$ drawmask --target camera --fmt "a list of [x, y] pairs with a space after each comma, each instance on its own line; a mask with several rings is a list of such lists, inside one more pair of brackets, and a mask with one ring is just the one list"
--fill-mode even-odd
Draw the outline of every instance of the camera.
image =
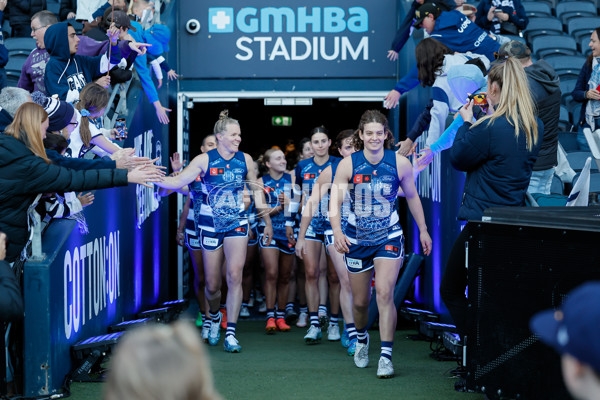
[[196, 19], [191, 19], [187, 21], [186, 25], [186, 29], [189, 34], [196, 34], [200, 31], [201, 27], [200, 22]]

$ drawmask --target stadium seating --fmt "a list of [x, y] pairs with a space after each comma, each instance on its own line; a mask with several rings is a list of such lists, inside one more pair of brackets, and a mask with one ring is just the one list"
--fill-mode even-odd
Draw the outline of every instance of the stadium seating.
[[555, 69], [561, 80], [571, 78], [577, 78], [585, 61], [585, 57], [581, 56], [570, 56], [561, 55], [557, 56], [549, 56], [544, 59]]
[[564, 131], [568, 131], [570, 130], [572, 125], [570, 115], [568, 110], [565, 106], [561, 105], [560, 107], [559, 128], [560, 130]]
[[[592, 153], [588, 151], [577, 151], [573, 152], [567, 152], [567, 159], [572, 169], [578, 172], [582, 170], [588, 157], [592, 157]], [[592, 162], [591, 167], [591, 171], [598, 171], [598, 167], [595, 162]]]
[[4, 44], [8, 51], [9, 58], [13, 58], [18, 57], [27, 58], [32, 50], [36, 48], [36, 44], [35, 39], [31, 38], [22, 37], [18, 38], [8, 38], [4, 40]]
[[536, 2], [530, 1], [528, 2], [523, 2], [522, 4], [528, 17], [548, 17], [552, 16], [552, 10], [551, 6], [547, 3], [543, 2]]
[[592, 31], [600, 26], [600, 17], [580, 17], [582, 18], [573, 19], [568, 22], [567, 27], [567, 31], [570, 36], [574, 37], [577, 41], [581, 41], [583, 37], [591, 35]]
[[533, 38], [542, 35], [563, 35], [563, 25], [561, 21], [556, 18], [552, 17], [540, 17], [536, 18], [530, 18], [526, 29], [524, 32], [526, 38], [529, 43], [531, 43]]
[[583, 36], [579, 41], [579, 49], [581, 53], [585, 56], [588, 56], [591, 52], [591, 48], [589, 47], [590, 39], [588, 36]]
[[560, 2], [556, 7], [556, 14], [559, 19], [565, 24], [574, 19], [585, 17], [593, 17], [597, 15], [596, 5], [588, 1], [567, 1], [565, 2]]
[[573, 37], [562, 35], [545, 35], [536, 37], [532, 41], [532, 52], [539, 58], [543, 58], [549, 55], [577, 55], [578, 53], [577, 41]]
[[558, 137], [559, 142], [563, 148], [567, 153], [574, 152], [578, 151], [577, 134], [576, 132], [560, 131]]

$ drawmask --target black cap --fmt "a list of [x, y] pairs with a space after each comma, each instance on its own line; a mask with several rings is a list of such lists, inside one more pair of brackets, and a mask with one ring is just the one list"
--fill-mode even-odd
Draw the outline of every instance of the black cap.
[[412, 25], [419, 28], [423, 21], [429, 14], [433, 14], [435, 20], [441, 13], [441, 10], [436, 3], [425, 3], [417, 10], [415, 14], [416, 18], [416, 22]]

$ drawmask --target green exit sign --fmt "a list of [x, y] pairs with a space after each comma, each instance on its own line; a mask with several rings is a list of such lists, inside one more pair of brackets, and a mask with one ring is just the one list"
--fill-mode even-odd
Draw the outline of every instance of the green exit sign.
[[292, 117], [286, 116], [276, 116], [272, 117], [272, 125], [275, 126], [291, 126], [292, 124]]

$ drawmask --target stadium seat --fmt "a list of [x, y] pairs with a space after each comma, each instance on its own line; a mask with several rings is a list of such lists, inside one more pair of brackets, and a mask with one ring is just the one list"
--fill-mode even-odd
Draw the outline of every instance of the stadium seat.
[[597, 12], [595, 4], [588, 1], [568, 1], [564, 2], [560, 2], [556, 7], [556, 13], [557, 17], [566, 25], [570, 20], [585, 17], [592, 17], [597, 16]]
[[578, 55], [577, 41], [571, 37], [563, 35], [547, 35], [535, 37], [532, 42], [532, 50], [539, 58], [543, 58], [549, 55]]
[[562, 131], [568, 131], [570, 130], [572, 125], [571, 122], [570, 115], [568, 109], [563, 105], [560, 106], [559, 128]]
[[[600, 172], [595, 171], [597, 172], [590, 172], [590, 183], [589, 192], [592, 193], [596, 193], [600, 192]], [[573, 179], [573, 184], [574, 186], [580, 176], [580, 172], [578, 172]], [[595, 164], [596, 163], [592, 162], [592, 171], [593, 169]]]
[[557, 56], [548, 56], [544, 58], [555, 70], [560, 77], [561, 80], [570, 78], [577, 78], [586, 59], [582, 56], [571, 56], [559, 55]]
[[543, 2], [534, 2], [531, 1], [527, 2], [523, 2], [522, 4], [526, 13], [527, 17], [548, 17], [552, 16], [552, 10], [551, 6], [547, 3]]
[[577, 136], [577, 132], [559, 131], [558, 135], [558, 139], [565, 152], [569, 153], [572, 152], [576, 152], [578, 149]]
[[579, 49], [581, 53], [582, 54], [587, 57], [591, 53], [591, 49], [589, 46], [590, 41], [590, 37], [586, 36], [583, 36], [579, 41]]
[[[593, 157], [591, 152], [587, 151], [576, 151], [572, 152], [567, 152], [567, 159], [572, 169], [578, 172], [582, 170], [588, 157]], [[591, 167], [591, 171], [598, 171], [598, 167], [595, 162], [592, 162]]]
[[542, 35], [563, 35], [563, 26], [562, 22], [558, 19], [553, 17], [540, 17], [538, 18], [530, 18], [526, 30], [524, 32], [528, 42], [532, 42], [533, 38]]
[[10, 58], [20, 57], [27, 58], [32, 50], [36, 48], [36, 44], [35, 39], [23, 37], [17, 38], [8, 38], [4, 40], [4, 44], [8, 51], [9, 57]]
[[577, 125], [579, 122], [580, 115], [582, 104], [574, 101], [568, 106], [566, 106], [569, 111], [571, 118], [571, 120], [574, 126], [574, 130], [577, 130]]
[[5, 67], [4, 67], [6, 72], [7, 78], [7, 86], [11, 86], [16, 87], [21, 73], [21, 70], [25, 60], [25, 58], [19, 57], [10, 58], [9, 59]]
[[522, 4], [531, 2], [540, 3], [544, 3], [548, 5], [551, 9], [553, 9], [555, 8], [558, 1], [559, 0], [544, 0], [540, 1], [534, 0], [526, 0], [522, 2]]
[[581, 41], [583, 37], [591, 35], [592, 31], [600, 26], [600, 17], [583, 17], [581, 18], [573, 19], [568, 22], [567, 27], [567, 31], [570, 36], [574, 37], [577, 41]]
[[561, 104], [565, 105], [571, 103], [572, 96], [571, 92], [572, 92], [575, 86], [577, 80], [575, 79], [561, 79], [560, 82], [561, 94], [562, 92], [561, 99]]
[[551, 194], [558, 194], [563, 195], [564, 193], [564, 184], [556, 174], [554, 174], [552, 178], [552, 181], [550, 190]]

